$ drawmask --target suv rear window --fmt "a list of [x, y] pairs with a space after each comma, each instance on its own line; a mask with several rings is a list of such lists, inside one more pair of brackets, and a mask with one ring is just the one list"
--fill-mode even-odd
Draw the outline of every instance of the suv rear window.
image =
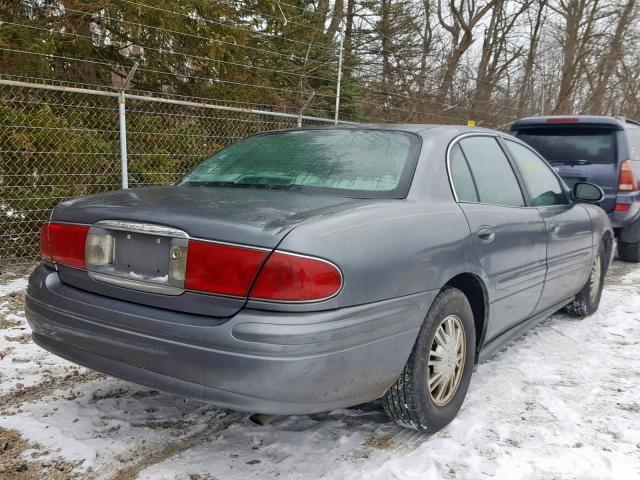
[[541, 128], [526, 128], [514, 132], [516, 136], [534, 148], [550, 163], [579, 163], [604, 164], [616, 162], [615, 139], [615, 131], [611, 129], [588, 127], [543, 127]]
[[392, 198], [404, 196], [413, 171], [419, 147], [418, 137], [412, 134], [397, 131], [345, 129], [341, 130], [313, 130], [267, 133], [246, 138], [218, 152], [204, 161], [183, 179], [180, 185], [199, 185], [241, 188], [261, 188], [319, 192], [359, 198], [372, 198], [379, 197]]

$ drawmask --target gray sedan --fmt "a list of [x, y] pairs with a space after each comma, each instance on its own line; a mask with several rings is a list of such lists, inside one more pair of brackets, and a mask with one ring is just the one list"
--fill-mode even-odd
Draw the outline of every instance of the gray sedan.
[[41, 232], [42, 262], [30, 277], [25, 310], [37, 345], [86, 367], [154, 388], [240, 410], [274, 414], [301, 414], [346, 407], [381, 398], [387, 414], [402, 425], [425, 431], [438, 431], [455, 417], [467, 393], [473, 366], [520, 332], [560, 309], [580, 318], [596, 311], [612, 250], [613, 233], [607, 215], [595, 204], [603, 198], [597, 186], [578, 182], [571, 192], [543, 159], [526, 144], [496, 131], [453, 126], [403, 125], [371, 125], [271, 132], [246, 138], [212, 155], [174, 186], [126, 190], [81, 197], [57, 205]]

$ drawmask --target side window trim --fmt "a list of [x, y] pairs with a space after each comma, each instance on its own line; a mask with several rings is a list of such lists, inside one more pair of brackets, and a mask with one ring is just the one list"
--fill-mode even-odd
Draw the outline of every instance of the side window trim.
[[[454, 199], [458, 204], [462, 203], [504, 207], [509, 208], [537, 208], [532, 206], [530, 194], [519, 171], [505, 145], [503, 144], [502, 135], [498, 133], [478, 132], [465, 133], [456, 137], [449, 143], [446, 153], [446, 167], [451, 190], [454, 195]], [[450, 162], [450, 153], [454, 146], [459, 144], [460, 140], [472, 137], [487, 137], [494, 138], [506, 157], [512, 169], [524, 200], [525, 206], [495, 204], [480, 201], [480, 196], [476, 181], [467, 159], [465, 152], [461, 147], [460, 150], [464, 158], [471, 175], [478, 200], [477, 202], [466, 201], [459, 199], [457, 194], [451, 173]]]
[[[478, 202], [474, 202], [462, 201], [464, 203], [482, 203], [480, 200], [480, 194], [475, 177], [473, 171], [470, 166], [468, 159], [464, 151], [458, 143], [456, 143], [461, 154], [463, 158], [468, 171], [471, 177], [474, 188]], [[449, 180], [454, 184], [453, 183], [453, 179]]]
[[[500, 136], [499, 143], [504, 144], [503, 149], [513, 167], [517, 173], [516, 174], [526, 196], [527, 205], [536, 208], [550, 208], [565, 207], [568, 205], [573, 205], [574, 203], [564, 186], [564, 182], [557, 172], [553, 169], [543, 157], [530, 146], [516, 138], [511, 138]], [[509, 150], [507, 142], [513, 142], [527, 149], [542, 161], [543, 165], [545, 165], [556, 179], [567, 203], [566, 205], [541, 205], [535, 206], [533, 203], [531, 194], [525, 180], [517, 163]]]

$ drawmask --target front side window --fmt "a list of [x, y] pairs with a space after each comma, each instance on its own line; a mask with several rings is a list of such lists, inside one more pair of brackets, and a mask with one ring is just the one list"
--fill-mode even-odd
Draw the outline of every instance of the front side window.
[[531, 196], [532, 204], [536, 206], [565, 205], [568, 201], [561, 184], [559, 180], [545, 161], [528, 148], [507, 139], [506, 143], [523, 177]]
[[525, 202], [517, 180], [509, 161], [495, 138], [484, 136], [463, 138], [459, 144], [466, 158], [477, 189], [480, 202], [497, 205], [512, 206], [524, 206]]
[[419, 139], [411, 134], [397, 131], [345, 129], [341, 130], [315, 130], [280, 132], [254, 136], [240, 141], [220, 151], [204, 161], [182, 180], [181, 185], [198, 185], [240, 188], [259, 188], [313, 191], [329, 194], [369, 198], [379, 197], [400, 198], [405, 194], [412, 175], [419, 148]]

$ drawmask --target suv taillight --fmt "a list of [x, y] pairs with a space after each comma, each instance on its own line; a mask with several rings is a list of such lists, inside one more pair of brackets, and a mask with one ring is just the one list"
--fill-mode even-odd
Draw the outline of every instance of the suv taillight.
[[40, 242], [41, 255], [44, 259], [53, 260], [58, 263], [82, 269], [86, 269], [85, 256], [85, 245], [89, 226], [58, 223], [46, 223], [42, 226]]
[[638, 189], [637, 181], [634, 172], [632, 162], [629, 160], [624, 160], [621, 164], [620, 169], [619, 176], [619, 180], [618, 191], [634, 191]]

